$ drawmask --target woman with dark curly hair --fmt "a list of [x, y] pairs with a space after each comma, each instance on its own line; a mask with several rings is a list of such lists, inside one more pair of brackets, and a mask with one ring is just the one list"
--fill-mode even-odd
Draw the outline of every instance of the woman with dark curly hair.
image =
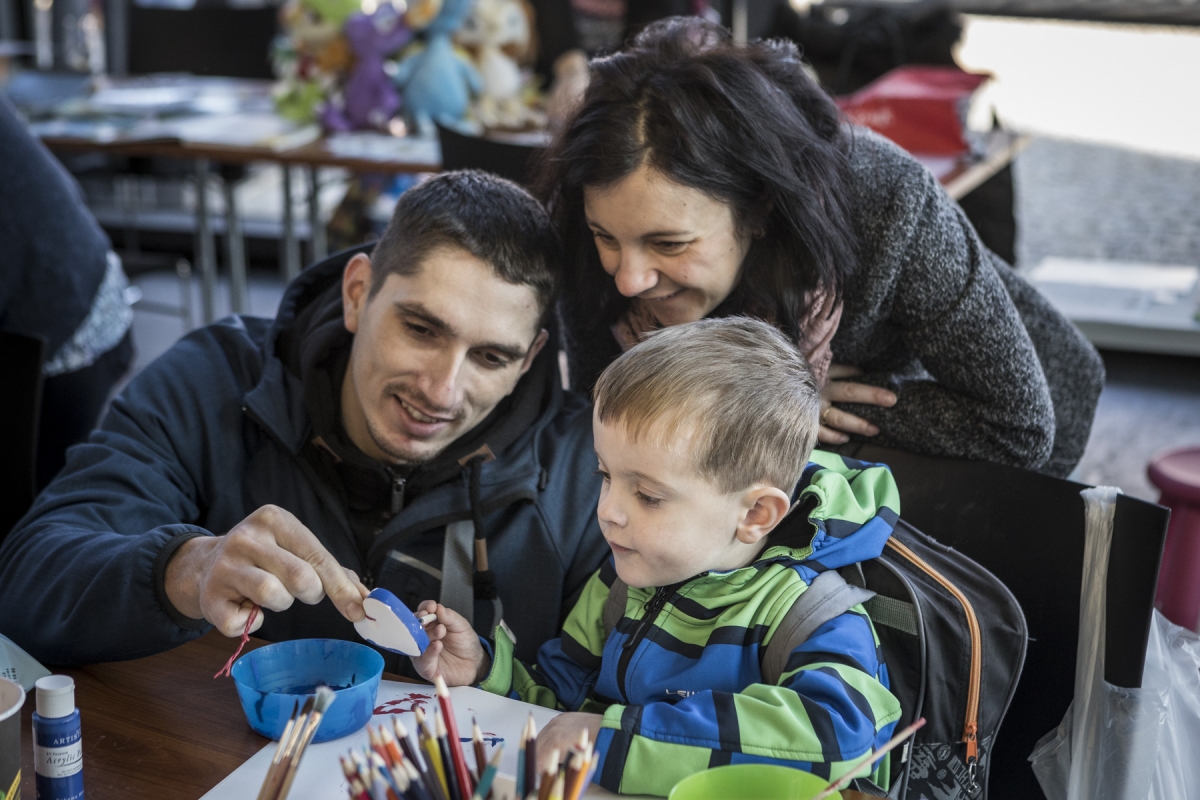
[[553, 212], [566, 249], [563, 313], [574, 387], [588, 391], [605, 365], [650, 330], [706, 317], [744, 314], [770, 321], [790, 337], [811, 361], [823, 385], [820, 441], [828, 446], [865, 436], [885, 445], [928, 454], [984, 459], [1066, 476], [1083, 453], [1103, 378], [1101, 359], [1085, 338], [1004, 262], [985, 248], [961, 210], [919, 163], [882, 137], [844, 123], [835, 106], [805, 70], [793, 45], [779, 41], [735, 45], [724, 29], [696, 18], [675, 18], [650, 25], [625, 51], [591, 62], [592, 79], [583, 101], [542, 161], [537, 191]]

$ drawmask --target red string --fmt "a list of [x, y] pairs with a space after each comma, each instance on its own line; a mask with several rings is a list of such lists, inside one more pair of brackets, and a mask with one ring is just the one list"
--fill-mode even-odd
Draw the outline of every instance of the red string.
[[251, 610], [239, 644], [236, 650], [226, 663], [223, 668], [214, 675], [214, 679], [224, 676], [231, 676], [231, 668], [242, 652], [249, 639], [251, 626], [252, 626], [260, 610], [259, 605], [254, 605]]

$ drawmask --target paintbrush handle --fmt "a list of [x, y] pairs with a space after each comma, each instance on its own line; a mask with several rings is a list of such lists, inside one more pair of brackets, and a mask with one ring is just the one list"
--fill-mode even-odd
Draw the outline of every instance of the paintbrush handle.
[[305, 727], [302, 735], [294, 750], [281, 786], [273, 800], [286, 800], [302, 758], [316, 731], [323, 717], [322, 713], [314, 711], [310, 716]]
[[873, 765], [886, 754], [910, 737], [927, 722], [922, 716], [909, 726], [896, 735], [878, 750], [868, 753], [851, 763], [842, 777], [830, 783], [816, 796], [811, 800], [824, 800], [847, 786], [854, 778], [856, 772], [865, 766]]

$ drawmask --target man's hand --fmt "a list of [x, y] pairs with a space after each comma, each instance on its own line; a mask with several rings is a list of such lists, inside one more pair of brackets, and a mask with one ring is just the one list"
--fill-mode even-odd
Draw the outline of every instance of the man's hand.
[[[241, 636], [254, 603], [271, 611], [284, 611], [297, 599], [312, 606], [328, 595], [341, 614], [352, 622], [364, 618], [362, 599], [369, 593], [353, 572], [342, 567], [305, 526], [286, 510], [270, 505], [259, 508], [223, 536], [193, 538], [181, 545], [166, 566], [165, 585], [168, 599], [181, 614], [194, 619], [205, 619], [227, 636]], [[251, 630], [258, 630], [264, 618], [260, 614]]]
[[582, 731], [587, 730], [589, 743], [594, 744], [600, 732], [603, 715], [579, 712], [567, 712], [553, 718], [537, 736], [538, 775], [543, 775], [552, 768], [557, 771], [559, 764], [551, 764], [552, 751], [558, 750], [560, 757], [565, 757], [571, 746], [580, 743]]
[[431, 600], [422, 602], [416, 611], [417, 618], [432, 613], [437, 615], [437, 620], [425, 627], [431, 643], [421, 656], [411, 658], [415, 668], [424, 679], [432, 681], [439, 673], [449, 686], [471, 685], [480, 682], [490, 670], [491, 662], [481, 644], [478, 635], [464, 617], [445, 606]]
[[863, 374], [859, 368], [831, 363], [828, 374], [829, 380], [821, 390], [822, 406], [818, 439], [819, 443], [839, 445], [849, 441], [848, 432], [866, 436], [875, 436], [880, 432], [877, 427], [864, 419], [832, 406], [836, 402], [842, 402], [891, 407], [897, 402], [896, 395], [888, 390], [866, 384], [851, 382], [844, 379]]

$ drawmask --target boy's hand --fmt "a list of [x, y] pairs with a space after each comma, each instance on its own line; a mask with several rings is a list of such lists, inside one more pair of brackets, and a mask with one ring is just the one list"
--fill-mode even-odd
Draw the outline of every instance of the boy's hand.
[[600, 732], [603, 716], [599, 714], [576, 712], [566, 712], [552, 719], [537, 736], [537, 753], [539, 761], [538, 770], [540, 776], [552, 768], [557, 771], [559, 765], [550, 763], [552, 751], [558, 750], [561, 757], [565, 757], [571, 747], [580, 743], [581, 735], [585, 729], [588, 733], [588, 741], [594, 744]]
[[440, 674], [449, 686], [469, 685], [477, 683], [485, 677], [490, 669], [491, 664], [473, 628], [460, 614], [432, 600], [422, 602], [416, 611], [418, 617], [432, 613], [438, 618], [425, 627], [431, 643], [421, 656], [411, 658], [416, 670], [426, 680], [433, 681], [436, 675]]

